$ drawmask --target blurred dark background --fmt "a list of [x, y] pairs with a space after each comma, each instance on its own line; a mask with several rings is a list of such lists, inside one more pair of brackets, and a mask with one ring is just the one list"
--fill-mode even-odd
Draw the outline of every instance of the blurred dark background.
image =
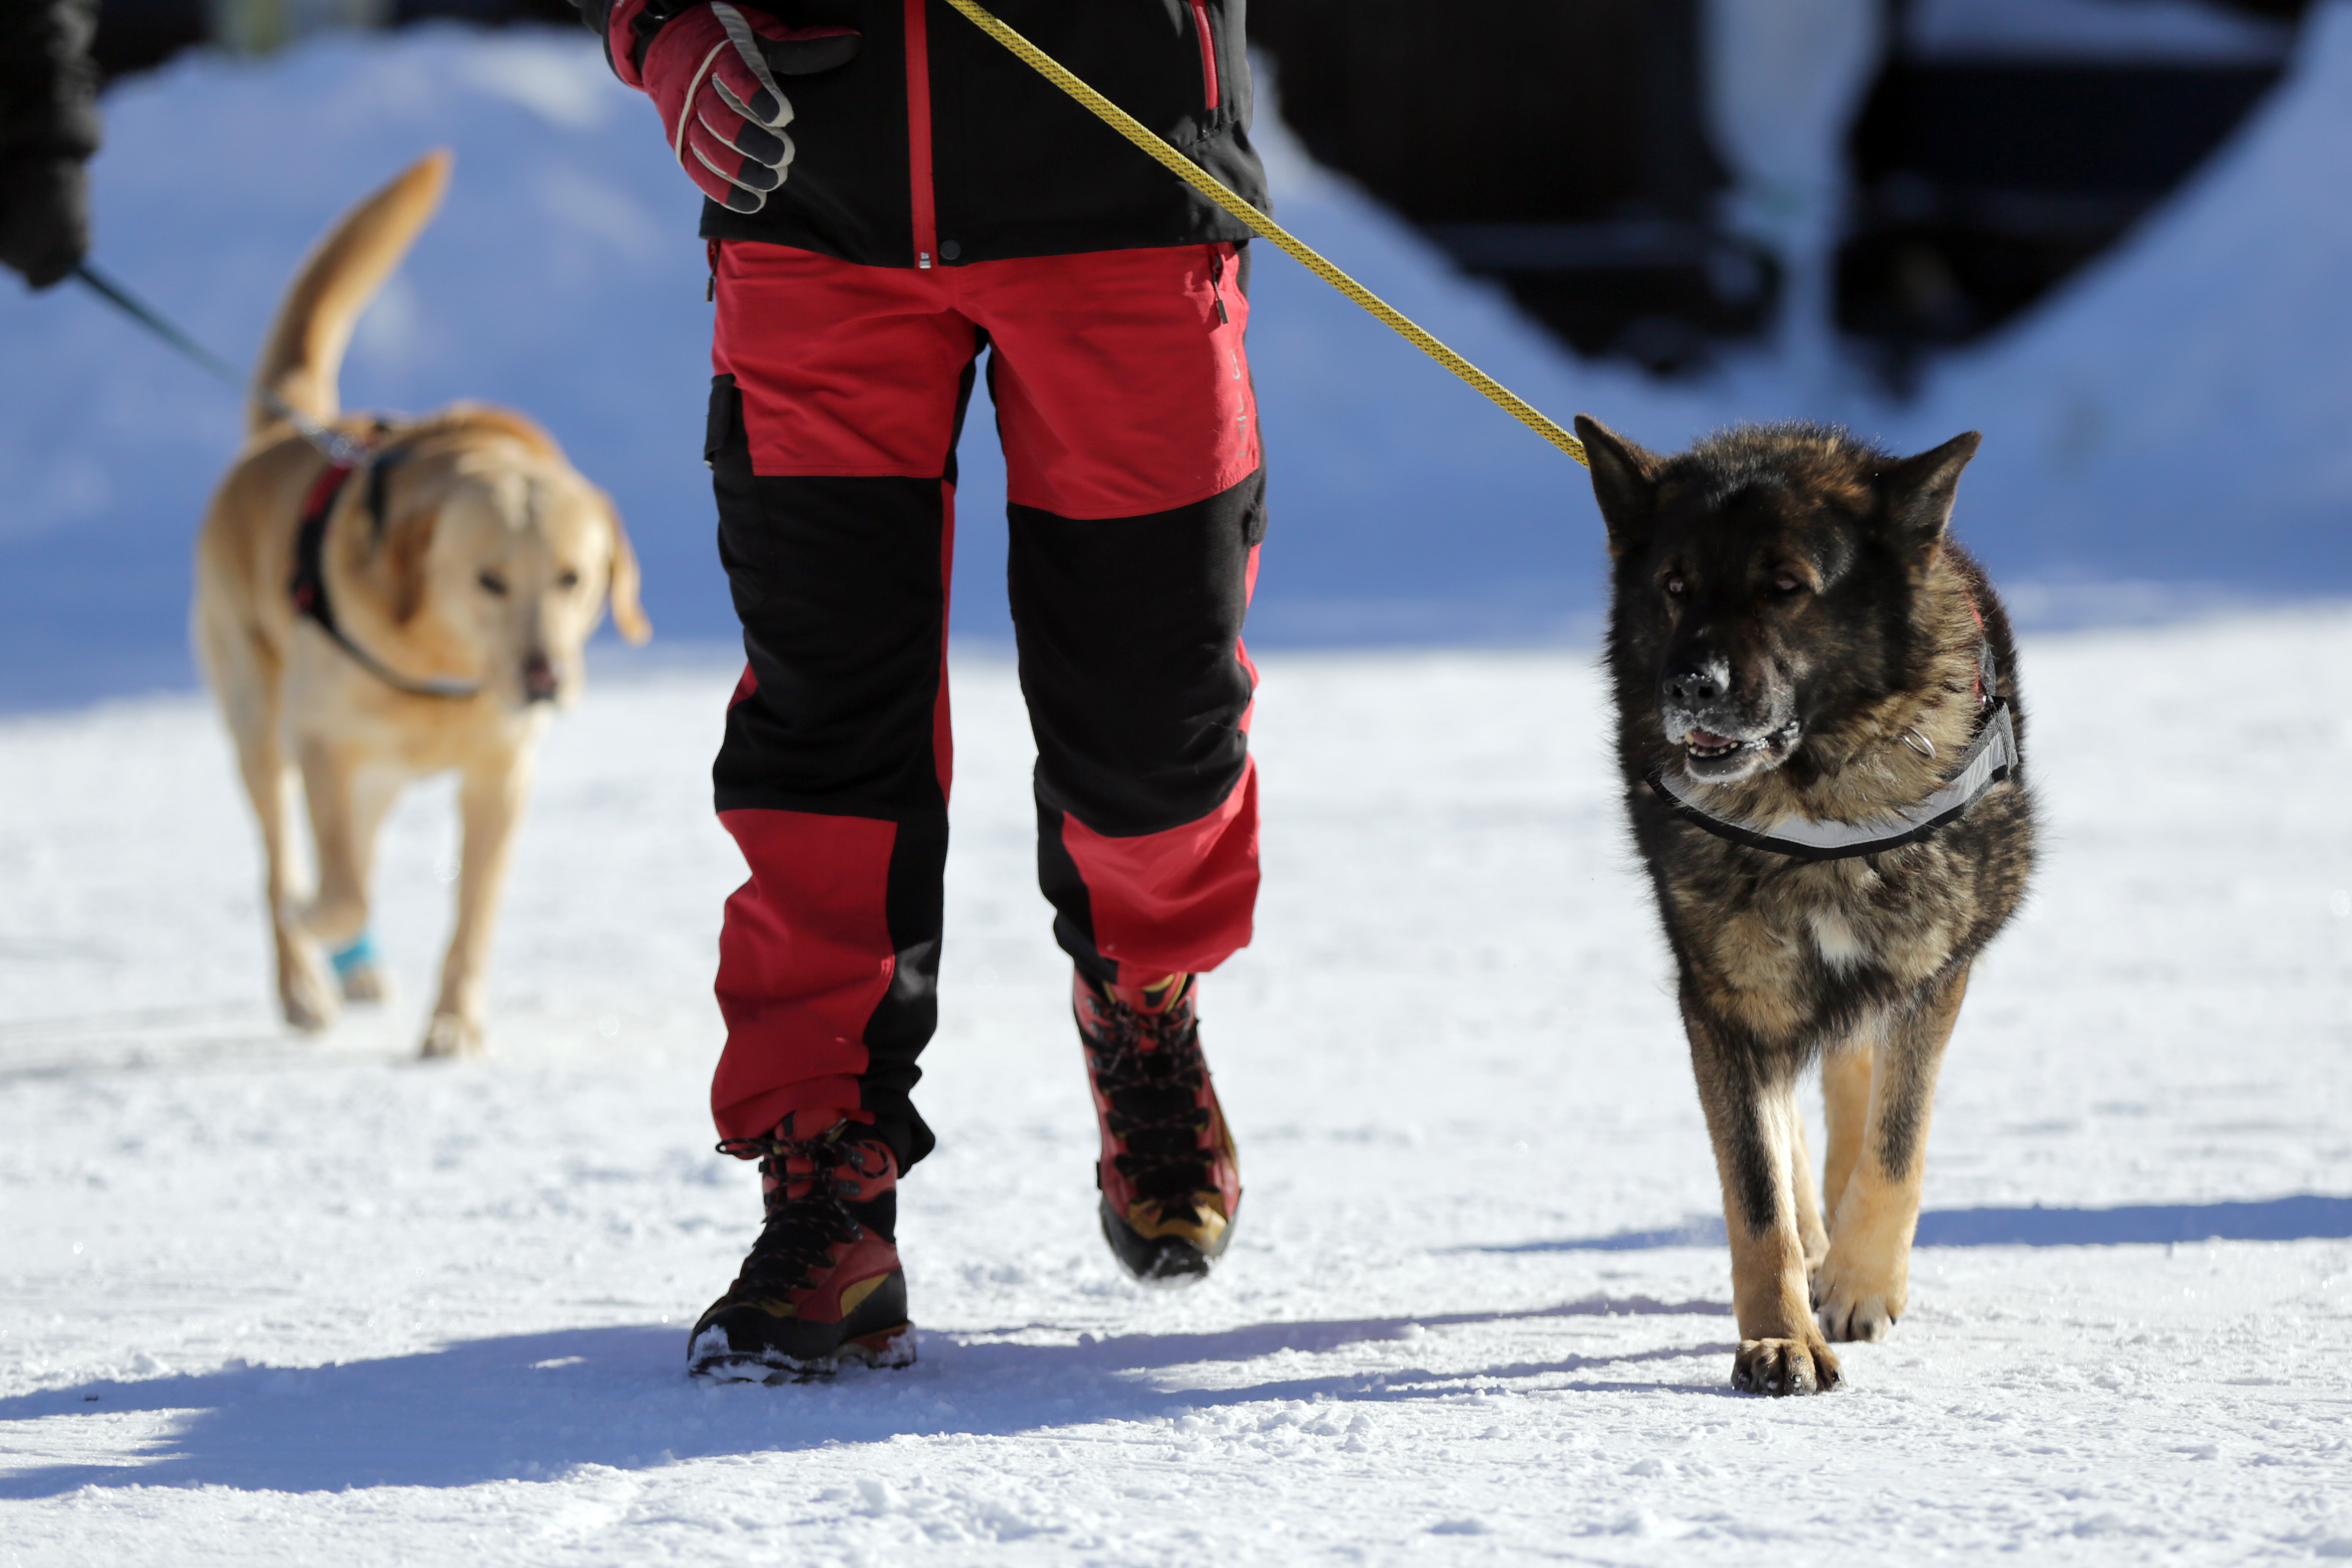
[[2004, 323], [2117, 240], [2220, 145], [2277, 82], [2308, 0], [2233, 0], [2226, 8], [2273, 26], [2268, 51], [2251, 30], [2244, 45], [2199, 58], [2193, 49], [2155, 58], [2035, 58], [2032, 47], [1986, 54], [1935, 46], [1903, 28], [1849, 134], [1850, 205], [1835, 273], [1835, 318], [1840, 330], [1875, 353], [1892, 381], [1908, 382], [1924, 354], [1971, 342]]
[[1346, 173], [1429, 237], [1466, 270], [1499, 279], [1517, 304], [1581, 354], [1622, 357], [1670, 374], [1703, 365], [1716, 342], [1755, 337], [1769, 323], [1780, 282], [1772, 254], [1716, 223], [1715, 208], [1730, 178], [1706, 123], [1698, 0], [1454, 0], [1440, 11], [1402, 0], [1252, 0], [1252, 39], [1276, 62], [1283, 117], [1319, 163]]
[[566, 0], [290, 0], [267, 5], [238, 4], [238, 0], [100, 0], [99, 29], [93, 50], [103, 77], [109, 80], [158, 66], [180, 51], [218, 39], [254, 49], [268, 49], [302, 33], [330, 26], [400, 27], [432, 19], [455, 19], [483, 26], [533, 25], [579, 26], [578, 13]]
[[[1734, 177], [1711, 122], [1704, 0], [1253, 0], [1252, 42], [1276, 65], [1282, 116], [1319, 162], [1353, 178], [1470, 272], [1496, 279], [1524, 311], [1581, 356], [1632, 362], [1660, 376], [1685, 375], [1769, 334], [1787, 305], [1786, 258], [1724, 216]], [[1982, 339], [2114, 244], [2222, 142], [2277, 81], [2309, 0], [1882, 0], [1878, 57], [1845, 139], [1843, 206], [1827, 290], [1835, 329], [1893, 391], [1908, 390], [1932, 354]], [[402, 26], [442, 17], [486, 25], [577, 25], [566, 0], [103, 0], [97, 53], [109, 79], [144, 69], [210, 38], [260, 50], [321, 26]]]
[[[1284, 116], [1320, 162], [1349, 174], [1472, 271], [1499, 279], [1520, 306], [1580, 354], [1631, 360], [1664, 375], [1703, 369], [1723, 346], [1763, 334], [1781, 308], [1781, 258], [1719, 216], [1732, 176], [1709, 121], [1702, 0], [1454, 0], [1440, 9], [1406, 0], [1253, 0], [1253, 38], [1278, 63]], [[2129, 0], [1885, 0], [1881, 54], [1845, 141], [1845, 201], [1830, 285], [1835, 326], [1898, 389], [1914, 382], [1925, 356], [1982, 338], [2116, 241], [2215, 150], [2278, 79], [2308, 0], [2213, 0], [2201, 5]]]

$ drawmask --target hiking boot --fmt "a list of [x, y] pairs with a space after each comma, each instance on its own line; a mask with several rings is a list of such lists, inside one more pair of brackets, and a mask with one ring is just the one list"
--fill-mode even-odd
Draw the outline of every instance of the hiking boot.
[[797, 1111], [767, 1137], [721, 1142], [720, 1153], [760, 1155], [767, 1221], [733, 1284], [699, 1319], [689, 1338], [688, 1373], [725, 1381], [780, 1382], [824, 1375], [845, 1363], [902, 1367], [916, 1359], [905, 1282], [894, 1242], [896, 1155], [869, 1128], [829, 1111]]
[[1241, 1193], [1236, 1151], [1221, 1110], [1198, 1040], [1194, 976], [1180, 973], [1142, 988], [1099, 985], [1079, 974], [1073, 1000], [1103, 1141], [1097, 1177], [1103, 1233], [1120, 1263], [1138, 1279], [1150, 1284], [1187, 1284], [1205, 1276], [1229, 1242]]

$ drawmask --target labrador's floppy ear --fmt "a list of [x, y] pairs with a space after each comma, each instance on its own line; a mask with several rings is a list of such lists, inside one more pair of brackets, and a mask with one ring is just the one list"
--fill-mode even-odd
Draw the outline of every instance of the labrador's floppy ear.
[[1958, 476], [1978, 450], [1982, 439], [1980, 433], [1970, 430], [1933, 449], [1898, 461], [1876, 476], [1885, 518], [1896, 537], [1923, 548], [1940, 542], [1953, 509]]
[[640, 573], [637, 560], [616, 510], [608, 497], [601, 497], [611, 529], [612, 554], [608, 577], [608, 598], [614, 626], [632, 646], [642, 646], [650, 639], [653, 630], [640, 605]]
[[387, 515], [379, 517], [378, 570], [386, 586], [387, 605], [394, 625], [405, 626], [422, 611], [428, 588], [428, 560], [442, 510], [438, 504], [424, 504], [412, 489], [405, 509], [394, 504], [384, 485], [377, 484], [369, 492], [371, 499], [382, 504]]
[[1655, 508], [1655, 477], [1662, 462], [1657, 456], [1624, 439], [1589, 416], [1578, 415], [1573, 423], [1584, 446], [1596, 499], [1606, 525], [1612, 559], [1621, 557], [1631, 548], [1645, 528]]

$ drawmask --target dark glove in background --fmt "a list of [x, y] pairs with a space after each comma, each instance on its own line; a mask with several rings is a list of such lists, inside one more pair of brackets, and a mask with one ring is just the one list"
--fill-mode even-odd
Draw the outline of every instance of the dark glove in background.
[[96, 0], [0, 0], [0, 262], [18, 271], [37, 289], [48, 287], [67, 275], [89, 247], [87, 191], [82, 163], [99, 146], [96, 70], [89, 57], [96, 24]]
[[66, 278], [88, 249], [87, 179], [81, 161], [69, 158], [19, 158], [0, 163], [0, 261], [22, 274], [34, 289], [45, 289]]

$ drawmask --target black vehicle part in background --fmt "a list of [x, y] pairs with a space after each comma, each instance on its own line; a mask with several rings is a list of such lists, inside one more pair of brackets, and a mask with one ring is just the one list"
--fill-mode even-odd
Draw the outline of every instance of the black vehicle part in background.
[[[2228, 139], [2281, 78], [2276, 63], [2184, 59], [1917, 58], [1898, 47], [1892, 52], [1849, 134], [1850, 208], [1835, 267], [1834, 320], [1898, 393], [1911, 388], [1931, 353], [1981, 338], [2011, 320], [2123, 237]], [[2292, 22], [2308, 0], [2241, 0], [2235, 9]], [[1899, 4], [1893, 36], [1903, 36]]]
[[207, 0], [102, 0], [92, 54], [103, 82], [161, 65], [180, 51], [204, 43], [211, 32]]
[[1251, 41], [1275, 58], [1282, 117], [1320, 163], [1347, 174], [1424, 233], [1466, 271], [1497, 279], [1523, 309], [1583, 355], [1622, 357], [1668, 375], [1704, 367], [1720, 342], [1755, 336], [1769, 321], [1779, 285], [1779, 266], [1767, 250], [1714, 226], [1715, 197], [1728, 179], [1706, 131], [1699, 43], [1700, 0], [1452, 0], [1438, 12], [1422, 0], [1253, 0]]

